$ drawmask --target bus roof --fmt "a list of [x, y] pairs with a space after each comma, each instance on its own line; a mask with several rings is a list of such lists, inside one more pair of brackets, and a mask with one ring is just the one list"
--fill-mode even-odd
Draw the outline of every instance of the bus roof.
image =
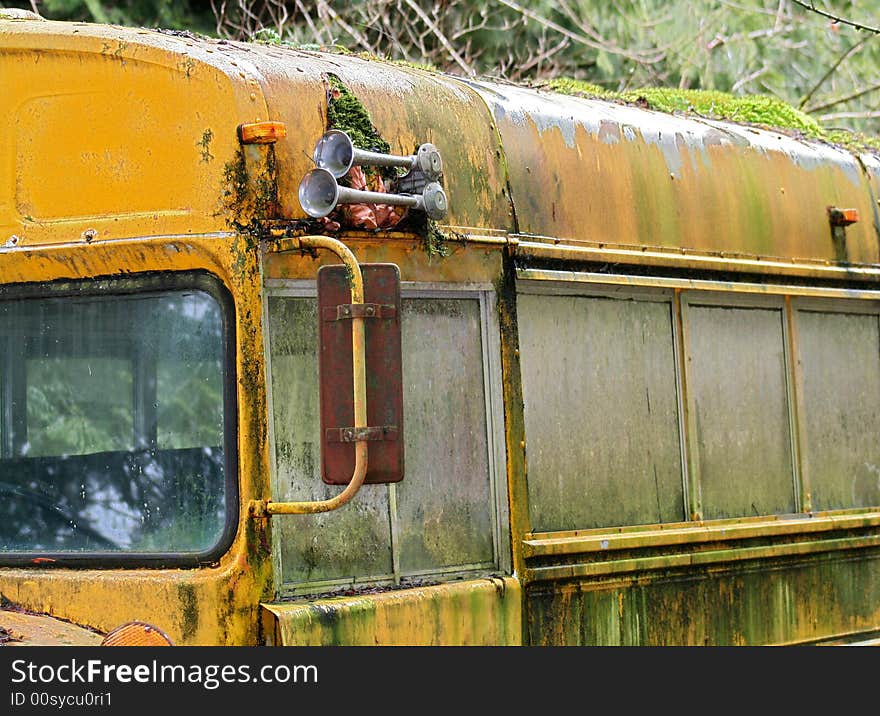
[[[296, 188], [311, 166], [311, 148], [327, 127], [327, 77], [334, 74], [360, 100], [393, 153], [410, 155], [421, 142], [433, 142], [442, 153], [450, 226], [465, 234], [501, 233], [551, 243], [632, 251], [749, 257], [850, 265], [878, 265], [880, 159], [774, 130], [661, 113], [634, 106], [452, 76], [351, 55], [310, 52], [281, 45], [253, 44], [195, 37], [187, 33], [39, 20], [0, 19], [0, 90], [7, 99], [7, 130], [0, 139], [0, 240], [8, 246], [62, 242], [132, 237], [222, 233], [248, 226], [255, 219], [304, 219]], [[235, 129], [241, 124], [269, 120], [284, 122], [288, 136], [273, 146], [240, 145]], [[847, 227], [844, 243], [829, 225], [829, 208], [855, 209], [860, 221]]]

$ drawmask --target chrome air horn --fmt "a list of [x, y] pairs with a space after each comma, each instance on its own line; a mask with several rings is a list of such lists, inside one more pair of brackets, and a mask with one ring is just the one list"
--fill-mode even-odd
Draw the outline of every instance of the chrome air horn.
[[439, 184], [435, 182], [426, 184], [421, 195], [388, 193], [357, 190], [340, 186], [330, 171], [318, 168], [307, 173], [299, 186], [299, 199], [303, 208], [310, 217], [319, 218], [327, 216], [340, 204], [361, 204], [365, 203], [407, 206], [426, 213], [431, 219], [441, 219], [446, 215], [447, 203], [445, 194]]
[[357, 149], [348, 135], [340, 130], [328, 130], [316, 143], [313, 153], [313, 159], [317, 167], [328, 170], [337, 178], [341, 178], [355, 165], [403, 167], [409, 171], [418, 170], [430, 181], [438, 181], [442, 172], [442, 162], [439, 152], [433, 144], [427, 143], [421, 145], [415, 155], [405, 156], [389, 155]]
[[[339, 130], [329, 130], [318, 141], [312, 154], [317, 167], [303, 176], [298, 192], [300, 203], [307, 214], [315, 218], [327, 217], [339, 204], [382, 204], [407, 207], [424, 212], [429, 218], [437, 220], [444, 218], [447, 212], [447, 197], [438, 181], [442, 171], [442, 162], [438, 150], [431, 144], [422, 144], [415, 155], [407, 156], [389, 155], [361, 150], [355, 147], [346, 133]], [[408, 193], [387, 193], [352, 189], [338, 184], [337, 179], [343, 176], [355, 165], [404, 167], [409, 172], [394, 183], [400, 188], [405, 188]]]

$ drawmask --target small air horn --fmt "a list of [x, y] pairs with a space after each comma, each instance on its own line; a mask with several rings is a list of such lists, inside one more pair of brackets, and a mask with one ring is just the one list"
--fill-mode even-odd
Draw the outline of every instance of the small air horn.
[[339, 130], [328, 130], [316, 143], [313, 153], [313, 159], [317, 167], [329, 171], [335, 178], [341, 178], [355, 165], [382, 166], [393, 166], [402, 167], [410, 171], [415, 169], [421, 171], [429, 181], [438, 181], [442, 172], [442, 160], [439, 152], [433, 144], [427, 143], [421, 145], [415, 155], [405, 156], [389, 155], [362, 150], [355, 147], [346, 132]]
[[[301, 205], [307, 214], [315, 218], [321, 218], [330, 214], [338, 204], [360, 204], [365, 203], [407, 206], [424, 212], [431, 218], [436, 220], [445, 217], [447, 209], [447, 201], [445, 193], [439, 183], [431, 182], [425, 185], [421, 195], [396, 194], [358, 190], [340, 186], [332, 172], [324, 168], [316, 168], [307, 173], [301, 181], [298, 192]], [[383, 157], [387, 155], [375, 155]]]

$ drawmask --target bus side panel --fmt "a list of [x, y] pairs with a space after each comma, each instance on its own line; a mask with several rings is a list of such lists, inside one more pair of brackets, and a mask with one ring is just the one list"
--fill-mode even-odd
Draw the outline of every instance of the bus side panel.
[[706, 568], [696, 571], [671, 571], [636, 575], [629, 580], [534, 583], [527, 591], [528, 639], [532, 645], [738, 645], [816, 643], [824, 640], [859, 641], [871, 635], [880, 623], [880, 551], [868, 554], [846, 553], [789, 562], [746, 563], [730, 569]]
[[322, 599], [309, 602], [277, 604], [264, 604], [264, 630], [267, 635], [274, 634], [276, 645], [295, 646], [364, 645], [374, 646], [522, 645], [521, 589], [518, 580], [511, 578], [491, 578], [380, 593]]

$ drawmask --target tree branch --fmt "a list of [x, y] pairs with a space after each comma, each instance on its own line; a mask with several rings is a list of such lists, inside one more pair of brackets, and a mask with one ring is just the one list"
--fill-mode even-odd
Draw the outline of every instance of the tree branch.
[[431, 30], [446, 49], [458, 65], [464, 70], [466, 74], [472, 77], [476, 74], [472, 68], [464, 61], [445, 36], [427, 14], [412, 0], [403, 0]]
[[800, 0], [790, 0], [795, 4], [809, 11], [830, 19], [835, 23], [849, 26], [859, 30], [862, 30], [876, 34], [880, 34], [880, 28], [877, 28], [865, 25], [843, 18], [839, 17], [815, 7], [813, 0], [807, 2]]
[[597, 42], [584, 35], [575, 33], [560, 25], [543, 17], [535, 12], [510, 0], [497, 0], [500, 4], [504, 5], [526, 18], [530, 19], [579, 43], [592, 48], [623, 56], [633, 61], [641, 63], [651, 63], [660, 61], [664, 58], [665, 52], [655, 52], [654, 54], [638, 52], [630, 52], [606, 42]]
[[837, 60], [823, 75], [807, 93], [799, 100], [798, 108], [802, 110], [818, 89], [837, 69], [847, 58], [863, 47], [868, 40], [872, 39], [876, 35], [869, 35], [853, 45], [842, 54]]
[[880, 118], [880, 110], [876, 110], [874, 111], [866, 111], [844, 112], [832, 113], [819, 116], [819, 121], [828, 121], [838, 119], [871, 119]]
[[844, 96], [823, 103], [809, 108], [803, 110], [810, 114], [839, 105], [858, 98], [875, 91], [880, 90], [880, 82]]

